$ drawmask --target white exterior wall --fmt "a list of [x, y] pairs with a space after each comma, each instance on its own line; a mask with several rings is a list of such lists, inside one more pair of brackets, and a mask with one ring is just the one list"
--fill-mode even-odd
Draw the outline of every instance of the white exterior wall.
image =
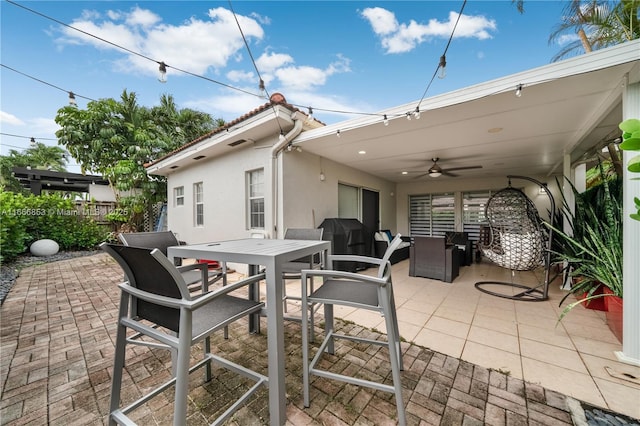
[[[434, 178], [433, 181], [397, 184], [397, 231], [405, 235], [409, 235], [409, 196], [416, 195], [434, 193], [461, 192], [487, 190], [498, 190], [504, 188], [508, 185], [508, 178], [469, 179], [458, 179]], [[551, 207], [547, 195], [539, 193], [539, 187], [528, 180], [514, 178], [511, 183], [513, 187], [523, 189], [526, 194], [536, 206], [540, 215], [544, 219], [548, 219], [547, 213]], [[562, 206], [562, 198], [557, 186], [555, 176], [550, 177], [530, 176], [534, 179], [547, 184], [554, 198], [556, 209]]]
[[[396, 230], [396, 187], [394, 183], [305, 152], [300, 153], [294, 151], [281, 155], [284, 163], [284, 178], [282, 182], [283, 192], [283, 222], [278, 226], [282, 234], [287, 227], [318, 227], [325, 218], [334, 218], [338, 216], [338, 182], [379, 192], [380, 204], [380, 228]], [[319, 180], [321, 171], [325, 177], [324, 181]]]
[[89, 185], [89, 199], [93, 199], [97, 201], [111, 202], [115, 202], [116, 200], [115, 194], [113, 190], [110, 185]]
[[[168, 208], [168, 229], [178, 234], [179, 239], [191, 243], [201, 243], [211, 241], [244, 238], [250, 237], [251, 234], [247, 226], [246, 192], [245, 175], [247, 171], [264, 168], [265, 202], [265, 223], [270, 223], [272, 210], [271, 197], [271, 181], [269, 177], [271, 172], [270, 149], [256, 149], [251, 146], [225, 156], [216, 158], [175, 172], [169, 175], [167, 180]], [[204, 200], [204, 227], [195, 227], [194, 186], [196, 182], [203, 182]], [[175, 206], [174, 188], [184, 186], [184, 206]]]

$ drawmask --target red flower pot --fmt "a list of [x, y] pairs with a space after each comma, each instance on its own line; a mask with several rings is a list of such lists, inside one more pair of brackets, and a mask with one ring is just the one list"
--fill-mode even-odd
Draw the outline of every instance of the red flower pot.
[[[587, 301], [583, 301], [582, 304], [585, 308], [589, 309], [602, 311], [606, 311], [606, 303], [605, 299], [608, 297], [601, 297], [593, 299]], [[600, 284], [597, 289], [593, 292], [592, 296], [600, 295], [604, 292], [603, 288], [608, 288], [602, 284]], [[588, 292], [579, 295], [578, 300], [584, 299], [584, 298], [588, 297]]]
[[607, 323], [610, 329], [619, 341], [622, 343], [623, 339], [622, 335], [623, 333], [623, 321], [622, 317], [623, 313], [623, 302], [622, 297], [614, 296], [612, 291], [609, 288], [605, 287], [604, 294], [608, 295], [603, 298], [605, 302]]

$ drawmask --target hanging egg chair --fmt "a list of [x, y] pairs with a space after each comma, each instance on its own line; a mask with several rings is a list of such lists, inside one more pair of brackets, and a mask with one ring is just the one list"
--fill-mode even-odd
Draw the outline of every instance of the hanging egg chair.
[[[544, 282], [534, 287], [518, 283], [494, 281], [479, 281], [474, 285], [478, 290], [495, 296], [524, 301], [540, 301], [548, 299], [548, 292], [552, 234], [552, 228], [544, 225], [533, 202], [520, 190], [511, 186], [511, 179], [524, 179], [535, 183], [543, 189], [550, 200], [551, 212], [555, 211], [554, 199], [546, 186], [534, 179], [521, 176], [508, 176], [509, 182], [508, 187], [498, 191], [490, 197], [485, 207], [485, 215], [489, 226], [479, 243], [482, 254], [497, 265], [512, 271], [532, 271], [544, 266]], [[514, 287], [516, 291], [503, 292], [493, 290], [501, 286]], [[551, 214], [551, 226], [553, 226], [553, 214]]]

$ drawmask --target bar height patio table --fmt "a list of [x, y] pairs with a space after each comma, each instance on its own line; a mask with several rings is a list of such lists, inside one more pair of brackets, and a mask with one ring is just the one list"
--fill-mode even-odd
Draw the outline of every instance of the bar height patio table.
[[269, 398], [270, 425], [284, 425], [286, 420], [286, 397], [284, 343], [283, 292], [282, 263], [324, 251], [329, 255], [331, 254], [331, 241], [303, 240], [254, 239], [244, 239], [168, 247], [167, 256], [171, 261], [177, 258], [193, 258], [214, 259], [218, 261], [231, 262], [245, 264], [252, 266], [260, 265], [266, 267], [266, 304], [267, 326]]

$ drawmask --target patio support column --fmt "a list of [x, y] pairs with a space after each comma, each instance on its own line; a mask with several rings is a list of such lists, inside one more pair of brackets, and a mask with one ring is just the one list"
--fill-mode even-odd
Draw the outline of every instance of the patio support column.
[[[559, 182], [561, 186], [561, 190], [567, 203], [572, 215], [575, 215], [575, 196], [571, 184], [575, 187], [578, 192], [584, 192], [586, 185], [586, 173], [585, 175], [586, 166], [583, 164], [578, 165], [576, 168], [572, 169], [571, 154], [565, 154], [563, 158], [563, 179]], [[572, 224], [565, 220], [563, 223], [563, 230], [567, 235], [572, 236], [573, 234]], [[566, 279], [566, 275], [563, 279], [563, 290], [570, 290], [571, 286], [571, 281]], [[558, 202], [556, 206], [558, 208], [562, 208], [562, 204]], [[565, 275], [569, 273], [565, 267]], [[567, 266], [566, 261], [563, 266]]]
[[[615, 353], [618, 359], [629, 364], [640, 365], [640, 264], [638, 260], [640, 256], [640, 221], [632, 220], [629, 215], [636, 211], [633, 197], [640, 197], [640, 180], [632, 180], [633, 175], [627, 171], [626, 164], [637, 152], [623, 151], [623, 212], [623, 350]], [[623, 119], [640, 118], [640, 83], [627, 84], [623, 92]]]

